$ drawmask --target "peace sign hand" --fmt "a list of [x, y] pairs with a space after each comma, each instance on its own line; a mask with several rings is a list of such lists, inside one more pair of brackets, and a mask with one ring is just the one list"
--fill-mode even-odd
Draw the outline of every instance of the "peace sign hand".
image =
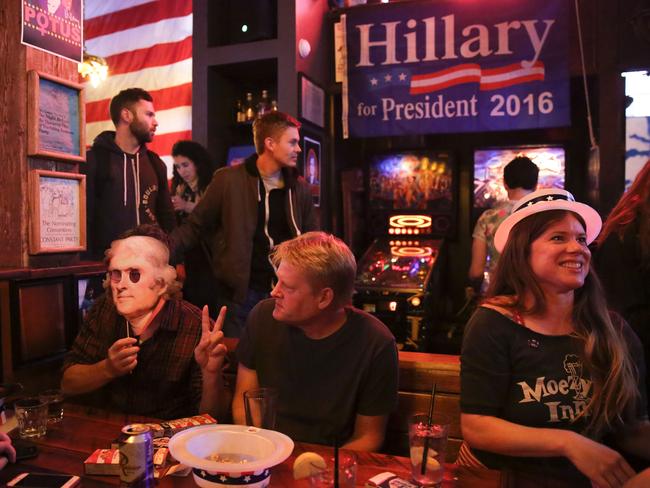
[[200, 341], [194, 352], [195, 359], [200, 367], [202, 372], [211, 374], [220, 373], [227, 351], [227, 347], [222, 342], [224, 336], [222, 330], [227, 308], [223, 306], [212, 329], [207, 305], [202, 308], [202, 332]]

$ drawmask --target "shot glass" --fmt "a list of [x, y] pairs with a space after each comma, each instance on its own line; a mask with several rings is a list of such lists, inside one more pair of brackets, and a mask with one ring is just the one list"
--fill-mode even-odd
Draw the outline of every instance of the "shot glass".
[[64, 407], [63, 408], [64, 397], [62, 391], [58, 389], [50, 389], [44, 391], [39, 394], [39, 399], [48, 405], [48, 423], [57, 423], [63, 421]]
[[257, 389], [244, 391], [244, 405], [247, 425], [265, 429], [269, 429], [273, 430], [275, 427], [277, 407], [278, 391], [274, 388], [261, 388]]
[[[340, 488], [354, 488], [356, 485], [357, 463], [358, 465], [357, 456], [354, 452], [350, 451], [339, 450], [338, 480]], [[325, 459], [326, 463], [326, 469], [319, 472], [309, 477], [310, 488], [323, 488], [335, 486], [334, 479], [334, 462], [333, 449]]]
[[416, 414], [409, 420], [409, 437], [410, 457], [412, 468], [412, 477], [420, 486], [439, 486], [443, 479], [445, 456], [450, 422], [447, 416], [440, 414], [434, 414], [431, 419], [431, 423], [428, 422], [428, 414]]
[[36, 397], [28, 397], [17, 401], [14, 404], [15, 412], [19, 429], [19, 433], [22, 438], [38, 438], [46, 435], [48, 414], [47, 404]]

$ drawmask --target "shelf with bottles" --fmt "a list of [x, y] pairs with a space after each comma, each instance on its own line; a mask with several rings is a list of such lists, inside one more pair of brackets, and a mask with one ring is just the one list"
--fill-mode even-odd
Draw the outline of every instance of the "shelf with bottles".
[[213, 65], [208, 68], [207, 91], [207, 111], [208, 147], [219, 160], [225, 161], [228, 149], [233, 146], [246, 145], [252, 144], [252, 123], [254, 119], [238, 123], [237, 114], [240, 100], [243, 111], [247, 93], [251, 93], [251, 101], [255, 114], [257, 105], [262, 97], [262, 91], [266, 90], [270, 104], [278, 92], [278, 63], [277, 58], [250, 61]]
[[269, 112], [278, 111], [278, 107], [277, 100], [271, 98], [267, 89], [262, 89], [259, 98], [255, 99], [252, 92], [246, 92], [244, 98], [236, 100], [235, 111], [235, 123], [239, 125], [251, 125], [255, 119]]

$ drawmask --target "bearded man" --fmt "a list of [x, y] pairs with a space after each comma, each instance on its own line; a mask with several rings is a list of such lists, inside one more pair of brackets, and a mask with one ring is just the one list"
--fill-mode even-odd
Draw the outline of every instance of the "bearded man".
[[116, 131], [104, 131], [97, 136], [87, 157], [87, 164], [81, 166], [81, 171], [87, 175], [87, 203], [88, 257], [92, 259], [101, 259], [104, 251], [120, 234], [141, 224], [156, 223], [169, 233], [176, 224], [167, 182], [167, 173], [165, 165], [158, 155], [146, 149], [146, 144], [152, 141], [158, 124], [151, 95], [145, 90], [138, 88], [130, 88], [122, 91], [110, 101], [110, 115]]
[[206, 306], [202, 311], [179, 298], [180, 287], [174, 268], [168, 264], [170, 251], [167, 236], [155, 225], [142, 225], [115, 241], [106, 252], [107, 276], [103, 286], [108, 290], [92, 308], [64, 362], [61, 388], [67, 396], [95, 392], [99, 397], [94, 400], [114, 410], [156, 418], [170, 419], [208, 412], [217, 418], [227, 410], [229, 401], [224, 395], [221, 370], [226, 352], [221, 329], [225, 315], [225, 307], [212, 328]]

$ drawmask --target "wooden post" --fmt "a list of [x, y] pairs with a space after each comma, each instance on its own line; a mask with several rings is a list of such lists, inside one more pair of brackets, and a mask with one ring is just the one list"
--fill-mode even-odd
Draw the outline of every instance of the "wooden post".
[[28, 253], [28, 228], [29, 224], [27, 191], [29, 169], [40, 169], [78, 173], [78, 163], [59, 162], [45, 158], [27, 157], [27, 118], [28, 100], [27, 79], [29, 70], [36, 70], [74, 83], [78, 82], [77, 65], [71, 61], [21, 44], [21, 15], [22, 1], [13, 0], [1, 3], [0, 12], [0, 60], [0, 143], [0, 153], [2, 164], [0, 175], [0, 209], [0, 268], [7, 268], [69, 264], [79, 262], [78, 254], [30, 257]]

